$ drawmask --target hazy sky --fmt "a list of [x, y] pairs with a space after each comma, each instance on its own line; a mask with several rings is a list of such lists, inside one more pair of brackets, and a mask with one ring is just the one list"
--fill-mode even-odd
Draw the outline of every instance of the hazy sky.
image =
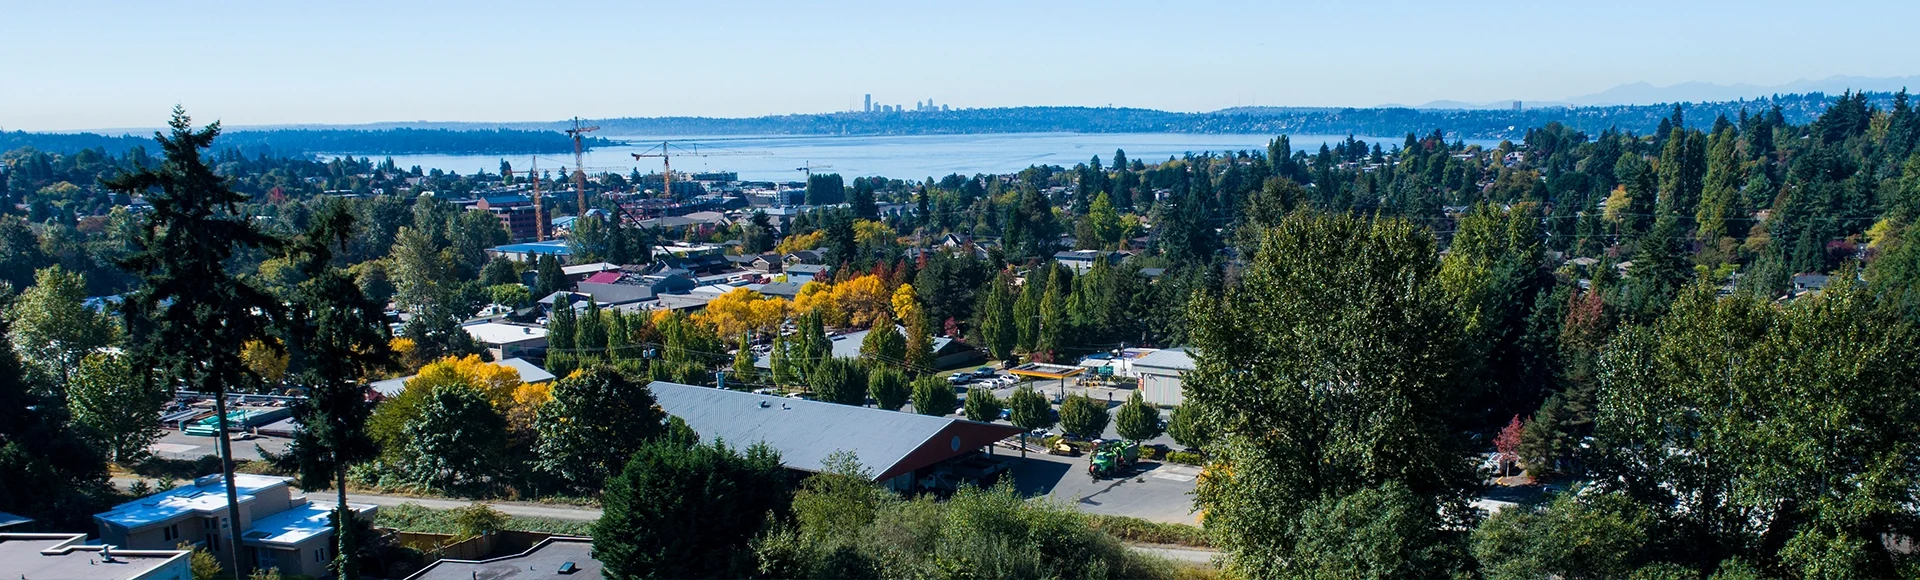
[[1112, 105], [1195, 111], [1242, 105], [1369, 105], [1433, 101], [1555, 100], [1640, 81], [1663, 85], [1689, 81], [1770, 84], [1836, 75], [1897, 76], [1920, 74], [1911, 34], [1920, 4], [1909, 0], [1796, 2], [1570, 1], [1157, 2], [1111, 1], [813, 2], [362, 2], [201, 2], [5, 0], [0, 13], [0, 128], [35, 130], [158, 126], [175, 103], [185, 104], [198, 120], [222, 119], [229, 125], [437, 120], [502, 121], [661, 115], [737, 116], [846, 110], [868, 92], [879, 102], [908, 105], [925, 97], [957, 107], [1025, 105]]

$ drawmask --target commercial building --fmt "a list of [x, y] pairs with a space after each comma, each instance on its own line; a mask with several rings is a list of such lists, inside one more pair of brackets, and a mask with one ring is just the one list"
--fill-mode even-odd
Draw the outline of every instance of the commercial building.
[[[241, 557], [261, 568], [277, 568], [286, 574], [324, 575], [327, 562], [332, 558], [332, 527], [329, 506], [315, 505], [303, 496], [292, 496], [291, 478], [236, 473], [234, 484], [239, 504], [239, 522], [229, 522], [226, 482], [217, 474], [198, 478], [191, 484], [116, 506], [112, 511], [94, 515], [102, 543], [133, 550], [168, 550], [183, 543], [203, 547], [221, 557], [233, 548], [228, 539], [228, 526], [238, 525], [242, 531]], [[369, 505], [349, 505], [357, 517], [370, 519], [376, 507]]]
[[553, 256], [564, 264], [570, 260], [571, 251], [566, 240], [549, 240], [545, 241], [509, 244], [490, 248], [485, 251], [489, 257], [500, 257], [515, 261], [525, 262], [545, 256]]
[[131, 550], [109, 545], [87, 545], [84, 534], [24, 534], [0, 533], [0, 578], [21, 578], [31, 580], [193, 580], [189, 551], [177, 549]]
[[482, 197], [469, 206], [469, 210], [488, 212], [499, 220], [503, 228], [507, 230], [512, 240], [531, 240], [538, 236], [538, 219], [539, 215], [530, 198], [524, 195], [513, 194], [496, 196]]
[[548, 330], [544, 327], [500, 322], [482, 322], [461, 325], [463, 329], [477, 342], [485, 346], [495, 361], [518, 357], [521, 353], [546, 347]]
[[787, 468], [805, 472], [821, 472], [829, 456], [848, 452], [884, 486], [902, 492], [931, 489], [951, 489], [962, 479], [980, 480], [998, 475], [1001, 464], [981, 455], [980, 450], [1023, 431], [1018, 427], [776, 396], [656, 381], [649, 386], [662, 410], [682, 420], [705, 441], [723, 440], [741, 447], [763, 442], [777, 451]]
[[1156, 351], [1133, 361], [1131, 367], [1139, 378], [1139, 388], [1143, 398], [1147, 403], [1165, 406], [1177, 406], [1183, 404], [1184, 396], [1182, 384], [1184, 375], [1194, 369], [1194, 362], [1189, 352], [1184, 348], [1171, 348]]

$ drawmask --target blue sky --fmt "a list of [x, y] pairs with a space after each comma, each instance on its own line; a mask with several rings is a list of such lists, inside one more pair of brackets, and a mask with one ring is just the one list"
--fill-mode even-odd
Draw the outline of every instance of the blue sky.
[[1835, 75], [1896, 76], [1920, 74], [1908, 28], [1920, 18], [1920, 2], [1527, 1], [1407, 2], [1074, 2], [971, 0], [960, 2], [365, 2], [13, 1], [0, 13], [0, 128], [34, 130], [156, 126], [176, 102], [202, 120], [221, 119], [230, 125], [396, 121], [509, 121], [591, 117], [684, 115], [733, 116], [845, 110], [867, 92], [880, 102], [907, 105], [924, 98], [958, 107], [1107, 104], [1190, 111], [1245, 105], [1356, 106], [1433, 101], [1554, 100], [1639, 81], [1665, 85], [1689, 81], [1767, 85]]

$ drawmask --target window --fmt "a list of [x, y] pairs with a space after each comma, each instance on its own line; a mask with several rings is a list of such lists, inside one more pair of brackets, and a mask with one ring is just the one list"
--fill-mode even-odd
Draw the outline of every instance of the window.
[[171, 524], [163, 528], [163, 541], [172, 542], [180, 537], [177, 523]]
[[325, 563], [325, 557], [326, 549], [323, 548], [314, 550], [314, 563]]

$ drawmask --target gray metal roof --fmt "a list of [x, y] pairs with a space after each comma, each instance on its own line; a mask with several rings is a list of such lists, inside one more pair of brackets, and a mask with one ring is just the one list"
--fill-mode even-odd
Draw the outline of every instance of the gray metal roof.
[[[932, 463], [921, 449], [949, 457], [1019, 432], [1018, 427], [971, 422], [963, 419], [932, 416], [657, 381], [648, 385], [662, 410], [685, 421], [706, 443], [721, 439], [738, 448], [764, 442], [779, 452], [783, 464], [792, 469], [820, 471], [827, 456], [840, 451], [852, 452], [878, 479]], [[911, 454], [917, 458], [905, 464]]]
[[580, 282], [577, 286], [577, 290], [581, 293], [591, 295], [596, 302], [609, 303], [614, 305], [649, 300], [655, 298], [656, 292], [655, 288], [649, 285], [637, 284], [601, 283]]
[[1135, 367], [1148, 367], [1161, 369], [1182, 370], [1193, 370], [1195, 365], [1190, 353], [1185, 347], [1178, 347], [1159, 350], [1139, 358], [1131, 364]]

